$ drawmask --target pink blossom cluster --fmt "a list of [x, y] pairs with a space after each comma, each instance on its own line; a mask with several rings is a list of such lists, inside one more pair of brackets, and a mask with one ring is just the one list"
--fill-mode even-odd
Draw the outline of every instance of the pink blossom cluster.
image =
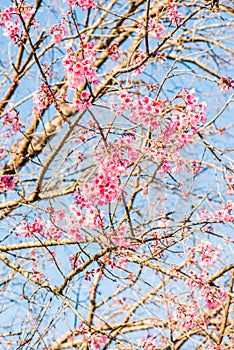
[[155, 337], [151, 334], [149, 333], [147, 336], [142, 338], [139, 342], [139, 347], [145, 350], [156, 350], [159, 348], [156, 345], [156, 341]]
[[115, 61], [116, 61], [121, 57], [122, 53], [121, 49], [120, 51], [119, 48], [119, 44], [115, 42], [113, 43], [109, 46], [106, 49], [107, 52], [110, 57]]
[[[198, 264], [204, 267], [213, 266], [217, 261], [221, 255], [220, 251], [212, 246], [211, 242], [204, 240], [202, 240], [199, 244], [192, 248], [189, 248], [189, 253], [187, 254], [187, 258], [186, 260], [190, 262], [188, 263]], [[195, 254], [198, 254], [199, 259], [194, 259]], [[219, 249], [222, 247], [218, 247]]]
[[[99, 228], [103, 226], [103, 213], [102, 213], [96, 208], [83, 196], [81, 191], [79, 190], [74, 193], [74, 195], [73, 200], [74, 204], [70, 206], [71, 212], [74, 214], [70, 216], [69, 227], [70, 233], [72, 236], [76, 235], [76, 240], [77, 238], [77, 234], [79, 233], [75, 232], [81, 228], [95, 229]], [[81, 239], [82, 241], [82, 236]]]
[[[189, 91], [185, 90], [181, 96], [184, 100], [186, 106], [175, 105], [174, 108], [175, 111], [171, 117], [167, 121], [167, 125], [155, 143], [152, 143], [151, 153], [156, 161], [162, 164], [160, 170], [160, 172], [164, 173], [172, 168], [172, 172], [179, 172], [184, 164], [184, 160], [179, 155], [179, 150], [183, 148], [193, 140], [193, 136], [198, 132], [200, 126], [205, 122], [206, 104], [204, 103], [199, 103], [197, 98], [195, 98], [193, 90]], [[171, 167], [174, 162], [174, 168]]]
[[149, 18], [148, 25], [147, 29], [146, 26], [146, 21], [142, 19], [138, 25], [138, 35], [145, 35], [147, 31], [148, 34], [153, 31], [155, 39], [156, 38], [160, 38], [163, 34], [164, 29], [163, 25], [158, 22], [155, 18]]
[[53, 25], [50, 29], [50, 31], [53, 36], [53, 41], [54, 43], [58, 43], [62, 40], [63, 40], [66, 33], [66, 28], [65, 23], [63, 20], [62, 23]]
[[56, 226], [51, 223], [53, 222], [49, 222], [45, 224], [42, 219], [38, 217], [34, 217], [34, 221], [32, 222], [28, 222], [24, 220], [21, 223], [18, 229], [19, 233], [24, 235], [26, 237], [31, 237], [35, 234], [38, 234], [43, 237], [49, 239], [60, 239], [62, 235], [62, 231]]
[[137, 98], [132, 94], [126, 91], [122, 91], [119, 98], [120, 98], [121, 103], [120, 105], [116, 104], [112, 106], [118, 116], [124, 112], [129, 111], [130, 113], [128, 119], [136, 123], [140, 123], [146, 126], [150, 126], [155, 129], [159, 126], [158, 117], [163, 111], [163, 101], [158, 99], [159, 100], [155, 100], [147, 96], [142, 98], [138, 97]]
[[195, 327], [200, 327], [205, 324], [199, 312], [199, 309], [196, 301], [194, 299], [193, 302], [189, 303], [185, 306], [178, 306], [176, 310], [173, 314], [172, 316], [173, 326], [176, 329], [181, 329], [187, 330], [191, 329]]
[[[14, 6], [10, 6], [10, 7], [6, 9], [0, 13], [0, 26], [3, 27], [4, 33], [3, 35], [7, 37], [15, 42], [15, 44], [19, 44], [20, 40], [22, 36], [22, 31], [20, 27], [20, 22], [18, 17], [19, 13], [19, 10]], [[35, 11], [35, 9], [32, 5], [29, 5], [25, 6], [20, 6], [20, 13], [24, 20], [31, 18]], [[32, 21], [32, 24], [36, 25], [36, 21]]]
[[194, 270], [189, 270], [189, 274], [191, 277], [191, 279], [187, 279], [186, 284], [191, 290], [199, 289], [200, 293], [200, 298], [205, 300], [206, 305], [208, 309], [213, 310], [221, 306], [225, 301], [227, 297], [227, 295], [226, 291], [221, 288], [217, 288], [207, 285], [207, 280], [209, 273], [208, 271], [203, 269], [201, 273], [197, 274]]
[[102, 348], [104, 346], [107, 339], [107, 337], [105, 334], [98, 332], [90, 332], [85, 325], [81, 324], [76, 328], [74, 335], [77, 336], [81, 336], [81, 338], [84, 344], [89, 345], [91, 345], [91, 349], [98, 350]]
[[165, 117], [168, 113], [165, 105], [167, 101], [155, 100], [147, 96], [142, 98], [136, 97], [131, 93], [123, 90], [120, 95], [121, 104], [117, 104], [113, 105], [113, 109], [118, 116], [124, 112], [128, 112], [128, 118], [133, 122], [142, 124], [156, 129], [161, 125], [161, 133], [157, 140], [151, 140], [151, 147], [147, 150], [150, 156], [161, 165], [160, 168], [160, 173], [165, 173], [169, 171], [176, 172], [180, 172], [185, 162], [180, 156], [179, 150], [183, 148], [193, 140], [193, 136], [198, 132], [199, 128], [206, 120], [205, 114], [206, 112], [206, 103], [199, 103], [198, 98], [195, 97], [194, 90], [189, 91], [185, 88], [177, 97], [182, 99], [181, 103], [172, 106], [172, 115], [166, 119]]
[[140, 246], [139, 243], [132, 242], [129, 238], [129, 233], [128, 235], [129, 229], [129, 228], [127, 224], [125, 223], [123, 224], [122, 224], [118, 231], [118, 232], [111, 231], [110, 233], [107, 233], [107, 239], [111, 241], [111, 242], [115, 244], [121, 249], [123, 249], [123, 251], [126, 249], [136, 250]]
[[227, 201], [226, 205], [221, 209], [213, 213], [207, 212], [208, 211], [204, 208], [201, 210], [198, 216], [198, 219], [202, 221], [216, 222], [217, 221], [223, 223], [233, 222], [234, 220], [234, 216], [232, 213], [232, 212], [234, 209], [234, 202], [230, 200], [231, 201]]
[[190, 90], [184, 89], [183, 93], [181, 97], [184, 99], [185, 103], [185, 112], [178, 110], [180, 113], [176, 116], [171, 118], [171, 120], [178, 131], [182, 132], [186, 130], [189, 130], [191, 135], [193, 135], [197, 133], [199, 129], [199, 126], [204, 124], [206, 121], [206, 112], [207, 106], [205, 102], [203, 102], [199, 103], [199, 98], [195, 97], [195, 93], [194, 89]]
[[95, 67], [92, 67], [96, 57], [96, 51], [94, 48], [94, 43], [90, 42], [85, 42], [85, 38], [86, 37], [82, 36], [82, 40], [80, 45], [80, 49], [78, 51], [74, 51], [71, 45], [67, 46], [66, 54], [63, 60], [63, 64], [67, 77], [67, 84], [70, 89], [78, 90], [81, 84], [89, 83], [96, 84], [98, 83], [98, 78]]
[[92, 105], [90, 101], [89, 102], [90, 93], [88, 91], [84, 90], [83, 90], [80, 95], [80, 98], [74, 98], [72, 101], [72, 106], [78, 110], [79, 111], [83, 111], [88, 108]]
[[231, 344], [231, 347], [228, 347], [228, 348], [224, 345], [223, 345], [212, 344], [208, 346], [208, 349], [211, 350], [232, 350], [232, 348], [231, 348], [232, 346]]
[[76, 254], [72, 254], [69, 258], [69, 259], [72, 269], [76, 269], [80, 267], [82, 265], [82, 261], [81, 257], [77, 257]]
[[170, 5], [167, 10], [168, 15], [169, 19], [174, 25], [178, 25], [182, 20], [182, 16], [178, 10], [178, 7], [176, 3], [175, 3], [171, 5]]
[[18, 231], [26, 237], [30, 237], [34, 234], [41, 234], [44, 229], [44, 224], [42, 220], [38, 217], [35, 217], [33, 223], [28, 222], [24, 220], [22, 221], [20, 226], [18, 227]]
[[37, 270], [33, 268], [32, 267], [33, 281], [38, 282], [42, 281], [46, 279], [46, 276], [44, 274]]
[[123, 135], [119, 140], [115, 140], [106, 144], [102, 144], [99, 152], [96, 153], [96, 159], [98, 166], [98, 173], [93, 180], [83, 185], [81, 191], [82, 196], [92, 205], [102, 206], [120, 198], [123, 190], [120, 184], [119, 177], [127, 168], [130, 164], [130, 162], [135, 160], [138, 155], [137, 151], [134, 147], [134, 138], [130, 135]]
[[133, 144], [135, 140], [132, 135], [124, 135], [120, 138], [106, 144], [100, 145], [100, 150], [96, 154], [96, 159], [98, 166], [98, 173], [92, 180], [82, 185], [79, 191], [75, 192], [73, 200], [74, 204], [70, 207], [72, 214], [69, 220], [70, 233], [74, 238], [74, 235], [78, 235], [77, 239], [83, 240], [79, 232], [81, 228], [95, 229], [103, 226], [104, 214], [97, 208], [120, 198], [123, 190], [120, 184], [119, 177], [126, 169], [129, 166], [130, 162], [137, 158], [138, 154]]
[[145, 59], [146, 55], [146, 54], [144, 50], [139, 49], [137, 50], [136, 50], [131, 59], [131, 63], [130, 61], [131, 66], [140, 65], [136, 68], [135, 68], [132, 74], [134, 75], [138, 75], [142, 74], [143, 71], [146, 66], [146, 64], [140, 63]]
[[206, 286], [206, 287], [202, 289], [202, 297], [204, 297], [206, 302], [206, 305], [209, 310], [214, 310], [218, 308], [224, 304], [226, 300], [227, 296], [227, 295], [226, 291], [221, 288], [215, 288], [210, 286]]
[[94, 0], [66, 0], [66, 2], [70, 5], [76, 5], [82, 8], [82, 10], [88, 9], [90, 8], [94, 8], [95, 6]]
[[61, 238], [62, 234], [62, 232], [59, 227], [55, 226], [52, 222], [47, 222], [46, 224], [46, 228], [44, 233], [43, 236], [48, 239], [52, 239], [56, 240]]
[[93, 181], [85, 184], [82, 188], [82, 194], [92, 203], [101, 206], [109, 203], [116, 199], [120, 198], [122, 191], [122, 189], [119, 183], [118, 175], [114, 174], [115, 173], [110, 174], [106, 173], [105, 170], [100, 169], [99, 174], [95, 177]]
[[195, 160], [192, 160], [191, 163], [191, 167], [189, 166], [188, 170], [190, 171], [192, 168], [192, 173], [196, 175], [197, 173], [198, 175], [199, 171], [204, 167], [200, 164], [196, 162], [198, 161]]
[[35, 106], [34, 110], [35, 109], [40, 112], [41, 112], [45, 109], [51, 104], [56, 101], [55, 98], [54, 90], [49, 86], [44, 83], [43, 82], [41, 86], [39, 89], [38, 93], [34, 94], [33, 99]]
[[227, 92], [232, 88], [234, 87], [234, 80], [230, 77], [226, 77], [222, 76], [220, 80], [220, 83], [222, 87], [221, 88], [222, 91]]
[[219, 221], [223, 223], [232, 222], [233, 224], [234, 220], [234, 214], [233, 216], [232, 211], [234, 211], [234, 202], [232, 201], [227, 201], [227, 203], [224, 207], [224, 208], [215, 212], [215, 218]]
[[15, 177], [8, 175], [4, 175], [0, 177], [0, 191], [13, 190], [15, 188], [16, 184], [18, 181], [19, 180]]
[[9, 136], [19, 131], [23, 128], [23, 124], [19, 122], [19, 114], [14, 108], [10, 108], [10, 109], [6, 111], [4, 116], [2, 119], [2, 123], [4, 127], [10, 127], [10, 131], [9, 129], [10, 135], [6, 134], [4, 135]]
[[190, 278], [187, 279], [185, 283], [189, 288], [196, 288], [200, 290], [204, 287], [203, 286], [207, 281], [208, 275], [209, 277], [209, 273], [206, 269], [202, 269], [202, 271], [198, 273], [196, 273], [192, 268], [189, 272], [189, 274]]

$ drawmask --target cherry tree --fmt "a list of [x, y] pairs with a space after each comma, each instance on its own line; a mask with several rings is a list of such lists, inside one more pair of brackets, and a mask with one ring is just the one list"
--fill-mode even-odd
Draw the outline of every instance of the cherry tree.
[[0, 341], [2, 349], [82, 349], [177, 350], [196, 349], [231, 350], [234, 345], [234, 232], [233, 107], [234, 1], [104, 0], [9, 0], [0, 2], [1, 51], [0, 66], [1, 122], [0, 163], [0, 216], [1, 220], [0, 269], [1, 322]]

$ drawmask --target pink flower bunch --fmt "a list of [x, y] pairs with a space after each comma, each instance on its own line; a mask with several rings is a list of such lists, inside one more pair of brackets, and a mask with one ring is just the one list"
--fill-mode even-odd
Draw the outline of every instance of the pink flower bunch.
[[231, 77], [225, 78], [227, 77], [222, 76], [220, 80], [220, 83], [222, 87], [221, 88], [222, 91], [227, 92], [232, 88], [234, 87], [234, 81]]
[[46, 279], [46, 276], [42, 273], [39, 271], [33, 268], [32, 267], [33, 281], [38, 282], [40, 282]]
[[[0, 13], [0, 26], [4, 28], [4, 34], [2, 34], [15, 42], [15, 44], [19, 44], [19, 42], [22, 36], [22, 31], [20, 27], [20, 22], [18, 18], [14, 19], [19, 14], [18, 9], [14, 6], [10, 6], [10, 7], [6, 9]], [[32, 5], [28, 5], [26, 6], [20, 6], [20, 13], [25, 21], [30, 18], [31, 18], [35, 11], [35, 9]], [[32, 20], [32, 24], [36, 25], [36, 22]]]
[[224, 208], [220, 210], [215, 212], [215, 218], [219, 221], [223, 223], [232, 222], [234, 222], [234, 214], [233, 216], [232, 212], [234, 209], [234, 202], [232, 201], [228, 201]]
[[197, 274], [192, 268], [189, 272], [189, 276], [192, 278], [187, 279], [185, 282], [186, 285], [190, 288], [196, 288], [200, 290], [203, 288], [203, 284], [205, 284], [209, 275], [209, 273], [208, 271], [204, 269], [199, 273]]
[[96, 57], [96, 50], [93, 49], [94, 45], [92, 42], [84, 43], [85, 37], [82, 37], [81, 48], [77, 51], [73, 50], [72, 46], [67, 47], [67, 52], [63, 60], [63, 64], [67, 77], [67, 84], [70, 89], [78, 90], [81, 84], [87, 83], [98, 84], [98, 78], [95, 67], [92, 67]]
[[231, 222], [233, 222], [234, 220], [234, 216], [232, 213], [232, 212], [234, 209], [234, 202], [232, 201], [227, 201], [227, 204], [221, 209], [217, 211], [214, 212], [216, 213], [209, 213], [204, 207], [200, 212], [198, 216], [197, 216], [199, 220], [204, 221], [209, 221], [213, 222], [216, 221], [224, 223]]
[[[86, 207], [80, 206], [78, 208], [74, 206], [71, 206], [70, 208], [74, 215], [74, 216], [70, 222], [71, 226], [70, 228], [70, 232], [72, 235], [76, 234], [76, 229], [81, 228], [95, 229], [99, 228], [103, 226], [103, 222], [102, 221], [103, 215], [100, 215], [99, 211], [94, 207], [93, 207], [89, 204], [88, 203]], [[82, 241], [82, 236], [81, 239]]]
[[61, 22], [63, 23], [53, 25], [50, 29], [50, 31], [53, 36], [53, 41], [54, 43], [58, 43], [62, 40], [63, 40], [66, 33], [66, 29], [64, 21]]
[[122, 53], [121, 49], [120, 51], [119, 48], [119, 44], [117, 43], [112, 43], [111, 45], [106, 48], [106, 50], [108, 54], [112, 59], [116, 61], [121, 57]]
[[[231, 350], [232, 344], [230, 348], [228, 346], [228, 348], [224, 345], [210, 344], [212, 345], [208, 346], [208, 349], [211, 350], [226, 350], [224, 349], [228, 350]], [[230, 340], [231, 342], [231, 339]]]
[[[200, 293], [201, 298], [204, 298], [207, 307], [211, 310], [215, 309], [222, 305], [225, 302], [227, 295], [226, 291], [221, 288], [216, 288], [212, 287], [209, 285], [207, 285], [207, 279], [209, 275], [209, 273], [207, 270], [203, 269], [198, 275], [194, 270], [190, 270], [189, 273], [191, 279], [187, 279], [185, 283], [191, 290], [197, 289], [201, 292]], [[208, 263], [209, 265], [210, 261], [210, 259]]]
[[82, 10], [88, 9], [90, 8], [94, 8], [95, 6], [95, 4], [93, 0], [66, 0], [66, 2], [70, 5], [76, 5], [82, 8]]
[[[214, 248], [211, 243], [211, 242], [204, 240], [202, 240], [199, 244], [194, 247], [189, 249], [189, 253], [187, 256], [188, 261], [191, 263], [195, 264], [199, 264], [204, 267], [213, 266], [217, 261], [221, 255], [217, 248]], [[195, 259], [194, 257], [197, 252], [199, 259]]]
[[82, 264], [82, 260], [81, 258], [76, 256], [76, 254], [72, 254], [69, 258], [69, 259], [72, 269], [76, 269], [80, 267]]
[[88, 101], [90, 96], [90, 93], [88, 91], [84, 90], [83, 90], [80, 95], [80, 99], [76, 98], [75, 97], [72, 101], [72, 106], [78, 110], [78, 111], [82, 111], [88, 108], [92, 105], [91, 102]]
[[[122, 194], [122, 188], [119, 182], [119, 177], [126, 169], [129, 166], [131, 158], [136, 159], [136, 153], [133, 146], [134, 138], [130, 135], [123, 135], [120, 139], [106, 145], [102, 144], [100, 151], [96, 154], [96, 158], [98, 166], [98, 174], [91, 181], [84, 184], [79, 191], [74, 194], [73, 204], [70, 209], [74, 215], [71, 215], [69, 224], [72, 229], [72, 233], [74, 236], [75, 229], [85, 228], [94, 229], [99, 228], [103, 226], [103, 214], [95, 207], [108, 204], [114, 200], [118, 200]], [[127, 155], [130, 155], [130, 160], [126, 159]]]
[[139, 65], [140, 66], [135, 69], [134, 70], [132, 74], [135, 75], [140, 75], [143, 71], [146, 66], [146, 64], [139, 64], [145, 59], [146, 55], [145, 51], [139, 49], [137, 50], [136, 50], [131, 59], [131, 66]]
[[45, 109], [51, 104], [56, 101], [54, 91], [49, 86], [44, 83], [43, 83], [40, 88], [38, 93], [34, 94], [33, 99], [35, 106], [36, 104], [36, 108], [38, 111], [42, 111]]
[[174, 115], [170, 119], [170, 123], [165, 131], [160, 138], [165, 138], [167, 133], [170, 138], [173, 137], [173, 143], [176, 143], [177, 146], [182, 147], [188, 143], [192, 141], [192, 136], [198, 132], [200, 125], [204, 124], [206, 120], [206, 115], [205, 117], [207, 107], [206, 103], [199, 103], [198, 98], [195, 97], [194, 90], [189, 91], [185, 88], [182, 97], [185, 102], [185, 113], [180, 107], [176, 107], [179, 113]]
[[101, 145], [100, 151], [96, 153], [95, 157], [98, 165], [98, 173], [93, 180], [83, 185], [81, 191], [82, 196], [92, 205], [96, 205], [101, 206], [109, 203], [114, 200], [119, 199], [122, 193], [122, 187], [120, 186], [119, 177], [127, 168], [130, 164], [130, 162], [136, 160], [138, 155], [137, 151], [134, 147], [134, 138], [131, 136], [123, 135], [119, 140], [115, 140], [111, 143]]
[[165, 120], [164, 116], [168, 114], [167, 109], [164, 107], [166, 102], [159, 99], [155, 101], [151, 98], [146, 96], [142, 98], [138, 97], [136, 98], [133, 94], [123, 90], [120, 95], [121, 104], [117, 104], [113, 105], [113, 109], [118, 116], [125, 112], [129, 112], [128, 117], [131, 121], [155, 128], [158, 128], [162, 120], [166, 121], [163, 126], [161, 133], [157, 140], [152, 140], [150, 149], [148, 149], [150, 156], [154, 158], [154, 160], [161, 164], [160, 169], [161, 174], [169, 171], [178, 172], [181, 170], [185, 163], [179, 154], [179, 150], [183, 148], [193, 140], [193, 135], [197, 133], [201, 124], [205, 123], [206, 103], [199, 103], [198, 98], [195, 97], [194, 90], [189, 91], [184, 89], [182, 94], [178, 94], [178, 98], [182, 98], [182, 103], [173, 105], [173, 112], [172, 116]]
[[[153, 18], [149, 18], [148, 24], [147, 33], [149, 33], [153, 31], [154, 35], [155, 38], [159, 38], [162, 36], [164, 29], [163, 25], [160, 24], [157, 20]], [[142, 19], [138, 25], [138, 35], [145, 35], [146, 31], [146, 21]]]
[[50, 222], [48, 222], [46, 226], [46, 229], [44, 233], [44, 237], [48, 238], [49, 239], [57, 240], [61, 238], [62, 234], [62, 231], [56, 226], [55, 226]]
[[70, 208], [73, 214], [74, 215], [70, 217], [70, 223], [71, 233], [74, 234], [75, 230], [76, 229], [83, 228], [94, 229], [99, 228], [103, 226], [103, 214], [90, 203], [83, 195], [82, 191], [80, 191], [80, 190], [75, 192], [73, 199], [74, 204]]
[[129, 238], [128, 231], [129, 233], [129, 228], [127, 224], [125, 223], [121, 225], [121, 226], [117, 233], [113, 231], [107, 234], [107, 236], [111, 241], [111, 242], [115, 244], [121, 249], [130, 249], [135, 250], [138, 248], [139, 244], [133, 243], [131, 243], [131, 240]]
[[96, 176], [92, 182], [84, 184], [82, 188], [82, 193], [84, 196], [86, 198], [93, 204], [100, 206], [107, 204], [120, 197], [121, 195], [121, 187], [119, 186], [119, 182], [118, 177], [114, 174], [110, 174], [110, 175], [104, 171], [100, 170], [98, 175]]
[[1, 10], [0, 17], [0, 25], [3, 26], [5, 25], [5, 22], [8, 22], [12, 20], [14, 15], [17, 13], [17, 8], [14, 6], [10, 6], [10, 7], [2, 11]]
[[82, 341], [87, 345], [91, 345], [91, 349], [97, 350], [101, 349], [104, 345], [107, 339], [107, 337], [105, 334], [97, 332], [92, 332], [88, 331], [87, 326], [82, 324], [80, 324], [76, 329], [74, 333], [74, 336], [81, 336]]
[[32, 222], [22, 221], [20, 227], [19, 225], [18, 231], [26, 237], [30, 237], [34, 235], [34, 234], [38, 234], [42, 237], [49, 239], [56, 239], [54, 240], [60, 239], [62, 235], [62, 231], [50, 221], [46, 223], [44, 223], [42, 219], [38, 217], [34, 217], [34, 221]]
[[208, 286], [210, 287], [203, 288], [202, 293], [203, 298], [204, 296], [206, 303], [206, 307], [207, 305], [208, 309], [213, 310], [217, 309], [219, 307], [224, 304], [225, 300], [226, 302], [227, 295], [226, 291], [220, 288], [216, 289], [212, 287]]
[[98, 350], [102, 348], [105, 343], [107, 339], [107, 336], [101, 333], [98, 333], [96, 332], [91, 335], [91, 347], [92, 345], [93, 349]]
[[136, 98], [130, 93], [126, 91], [122, 91], [120, 95], [120, 101], [122, 102], [122, 106], [115, 105], [113, 106], [115, 110], [119, 111], [120, 108], [121, 113], [124, 111], [129, 111], [130, 113], [128, 117], [131, 121], [138, 123], [142, 123], [143, 125], [150, 126], [155, 129], [159, 126], [159, 122], [158, 122], [157, 118], [163, 111], [163, 100], [158, 100], [156, 101], [151, 98], [146, 96], [142, 98], [138, 97]]
[[17, 19], [12, 22], [6, 22], [3, 35], [14, 41], [17, 44], [19, 42], [20, 38], [20, 31], [21, 33], [20, 27], [20, 23]]
[[177, 4], [175, 3], [171, 5], [170, 5], [167, 10], [168, 10], [168, 15], [169, 19], [174, 25], [178, 25], [182, 20], [182, 15], [179, 13]]
[[41, 235], [44, 229], [44, 224], [42, 220], [38, 217], [35, 217], [33, 223], [28, 222], [24, 221], [22, 221], [20, 227], [19, 225], [18, 231], [26, 237], [30, 237], [34, 234], [39, 234]]
[[23, 127], [23, 124], [19, 122], [19, 113], [17, 112], [12, 108], [11, 108], [7, 111], [6, 111], [4, 116], [2, 119], [2, 123], [4, 126], [5, 127], [9, 127], [10, 125], [10, 133], [11, 135], [16, 132], [20, 131]]
[[202, 102], [203, 103], [199, 103], [198, 98], [195, 97], [195, 95], [194, 90], [190, 90], [184, 89], [184, 92], [182, 96], [185, 102], [185, 113], [179, 113], [179, 115], [174, 118], [170, 119], [175, 122], [175, 125], [178, 130], [190, 129], [192, 134], [198, 133], [199, 125], [205, 124], [206, 120], [206, 115], [205, 117], [207, 107], [206, 103]]
[[156, 345], [156, 341], [155, 337], [151, 334], [150, 333], [146, 336], [148, 337], [142, 337], [144, 338], [140, 339], [139, 343], [139, 347], [145, 350], [156, 350], [159, 348]]
[[16, 184], [18, 181], [19, 180], [15, 177], [13, 177], [9, 175], [4, 175], [0, 177], [0, 191], [13, 190], [15, 188]]
[[172, 320], [176, 329], [183, 328], [181, 329], [187, 330], [204, 325], [204, 322], [200, 315], [197, 303], [195, 300], [193, 302], [189, 304], [189, 303], [185, 306], [178, 306], [176, 311], [174, 312], [172, 316]]
[[188, 171], [189, 169], [189, 172], [192, 167], [192, 173], [194, 174], [198, 174], [201, 169], [203, 168], [201, 164], [200, 164], [196, 162], [198, 161], [194, 160], [192, 162], [191, 160], [191, 168], [189, 165]]
[[116, 267], [118, 267], [122, 269], [126, 269], [128, 265], [128, 258], [125, 256], [121, 256], [117, 262], [116, 265]]

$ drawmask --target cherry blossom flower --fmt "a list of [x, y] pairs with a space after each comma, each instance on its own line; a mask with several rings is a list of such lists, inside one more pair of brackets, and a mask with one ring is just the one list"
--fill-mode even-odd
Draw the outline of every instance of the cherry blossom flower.
[[91, 344], [94, 349], [97, 350], [101, 349], [101, 348], [105, 343], [107, 339], [107, 336], [103, 334], [99, 333], [95, 333], [91, 335]]
[[177, 4], [175, 3], [174, 3], [168, 7], [168, 15], [169, 19], [174, 25], [178, 25], [182, 20], [182, 15], [179, 13]]
[[155, 350], [159, 347], [156, 346], [156, 341], [155, 337], [151, 334], [150, 333], [146, 336], [148, 337], [143, 337], [139, 342], [139, 347], [140, 347], [145, 350]]
[[82, 8], [82, 10], [88, 9], [90, 8], [94, 8], [95, 6], [95, 4], [93, 0], [64, 0], [70, 5], [76, 5]]
[[18, 181], [17, 177], [13, 177], [9, 175], [4, 175], [0, 177], [0, 191], [13, 190], [15, 188], [16, 184]]
[[[163, 25], [159, 23], [156, 19], [152, 18], [149, 18], [147, 30], [147, 33], [155, 37], [155, 38], [159, 38], [163, 35], [164, 29]], [[140, 23], [139, 25], [138, 23], [138, 35], [145, 35], [146, 33], [146, 24], [145, 20], [141, 20]]]
[[222, 305], [226, 301], [227, 295], [226, 291], [221, 288], [216, 289], [212, 287], [207, 287], [202, 290], [202, 296], [204, 296], [205, 297], [206, 305], [208, 308], [208, 309], [212, 310], [216, 309]]
[[178, 328], [182, 329], [187, 330], [191, 329], [195, 327], [201, 326], [204, 322], [201, 317], [199, 311], [198, 305], [196, 301], [195, 300], [191, 303], [189, 303], [185, 306], [178, 306], [175, 312], [173, 313], [172, 318], [173, 322], [175, 323], [175, 327]]
[[232, 88], [234, 87], [234, 81], [233, 79], [229, 77], [227, 78], [223, 76], [222, 76], [220, 80], [220, 83], [222, 87], [221, 88], [222, 91], [227, 92]]
[[14, 6], [11, 6], [0, 13], [0, 26], [3, 27], [3, 35], [14, 41], [16, 45], [19, 45], [20, 43], [21, 38], [23, 38], [23, 31], [22, 31], [20, 22], [18, 17], [19, 13], [23, 18], [25, 20], [31, 20], [31, 25], [34, 25], [34, 28], [37, 24], [36, 19], [32, 19], [33, 14], [35, 13], [35, 9], [33, 5], [29, 5], [25, 6], [23, 5], [18, 8]]
[[93, 84], [97, 84], [98, 80], [98, 76], [96, 72], [96, 68], [91, 66], [95, 60], [96, 55], [96, 51], [92, 42], [85, 43], [85, 37], [82, 37], [82, 41], [80, 44], [80, 50], [74, 51], [71, 45], [68, 45], [66, 54], [63, 60], [63, 64], [67, 77], [67, 84], [70, 89], [78, 90], [81, 84], [88, 82]]
[[122, 53], [121, 49], [120, 51], [119, 48], [119, 44], [114, 42], [115, 43], [113, 43], [105, 49], [110, 57], [115, 61], [116, 61], [121, 57]]
[[63, 23], [53, 25], [50, 29], [50, 31], [53, 36], [53, 40], [55, 43], [59, 43], [62, 39], [63, 40], [66, 33], [66, 29], [64, 21], [61, 22]]
[[26, 237], [30, 237], [34, 235], [35, 234], [41, 234], [44, 229], [44, 224], [42, 220], [38, 217], [34, 217], [34, 219], [33, 223], [28, 222], [26, 221], [22, 221], [20, 226], [18, 227], [18, 231]]

